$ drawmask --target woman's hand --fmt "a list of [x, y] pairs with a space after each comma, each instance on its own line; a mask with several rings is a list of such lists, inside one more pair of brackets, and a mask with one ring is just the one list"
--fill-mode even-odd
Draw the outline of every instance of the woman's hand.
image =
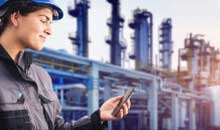
[[114, 97], [109, 99], [105, 102], [104, 103], [100, 108], [100, 117], [102, 121], [113, 120], [117, 120], [122, 118], [126, 115], [127, 115], [131, 105], [130, 99], [129, 98], [127, 102], [123, 104], [123, 106], [120, 110], [120, 111], [117, 116], [114, 116], [111, 114], [113, 110], [118, 104], [123, 97], [124, 96], [116, 96], [118, 97]]

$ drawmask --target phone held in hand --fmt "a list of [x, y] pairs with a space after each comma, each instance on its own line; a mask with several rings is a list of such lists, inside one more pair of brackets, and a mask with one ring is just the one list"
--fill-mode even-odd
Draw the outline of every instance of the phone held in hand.
[[111, 114], [114, 116], [118, 116], [117, 115], [122, 107], [124, 103], [126, 103], [129, 98], [130, 98], [132, 93], [133, 93], [135, 88], [128, 88], [128, 89], [124, 95], [123, 97], [118, 104], [114, 109]]

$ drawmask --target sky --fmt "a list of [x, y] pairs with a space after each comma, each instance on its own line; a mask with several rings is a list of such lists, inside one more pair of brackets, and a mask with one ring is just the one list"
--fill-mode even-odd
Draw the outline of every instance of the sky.
[[[220, 48], [220, 0], [120, 0], [121, 7], [120, 13], [125, 19], [123, 34], [126, 41], [127, 47], [128, 45], [127, 56], [131, 51], [131, 47], [133, 43], [130, 37], [134, 31], [127, 26], [129, 22], [133, 17], [133, 10], [138, 8], [143, 9], [150, 11], [153, 15], [153, 42], [154, 62], [155, 64], [155, 57], [159, 54], [158, 47], [159, 46], [158, 39], [158, 29], [160, 25], [164, 18], [171, 18], [173, 27], [172, 31], [173, 49], [174, 52], [172, 57], [173, 61], [172, 68], [176, 70], [177, 64], [177, 58], [178, 48], [183, 48], [184, 44], [184, 39], [189, 33], [198, 34], [203, 34], [206, 41], [209, 41], [211, 45], [217, 47], [215, 48]], [[106, 24], [107, 19], [111, 16], [111, 5], [105, 0], [90, 0], [89, 17], [89, 40], [91, 41], [89, 44], [89, 58], [95, 60], [103, 62], [109, 62], [110, 57], [110, 52], [108, 44], [105, 43], [105, 39], [109, 34], [109, 28]], [[67, 9], [70, 5], [74, 9], [74, 0], [60, 0], [60, 5], [64, 12], [64, 17], [61, 21], [56, 21], [52, 24], [53, 28], [53, 34], [47, 41], [45, 46], [54, 49], [58, 50], [63, 49], [69, 53], [74, 55], [73, 47], [68, 37], [70, 33], [75, 33], [76, 29], [76, 19], [68, 15]], [[130, 60], [126, 62], [126, 68], [132, 68], [134, 62]]]

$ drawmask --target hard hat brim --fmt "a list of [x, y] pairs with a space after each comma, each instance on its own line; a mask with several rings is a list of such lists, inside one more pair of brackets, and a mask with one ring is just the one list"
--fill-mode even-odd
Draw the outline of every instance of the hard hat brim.
[[52, 8], [53, 10], [54, 8], [53, 16], [53, 20], [58, 20], [62, 19], [64, 14], [61, 8], [59, 7], [55, 4], [54, 3], [56, 2], [52, 3], [48, 1], [40, 0], [31, 0], [34, 2], [39, 4], [43, 4], [48, 6]]
[[56, 6], [49, 4], [45, 4], [48, 5], [50, 8], [51, 6], [53, 10], [54, 8], [53, 13], [53, 20], [59, 20], [63, 18], [63, 13], [62, 9], [57, 6]]
[[[33, 0], [29, 1], [37, 4], [45, 5], [51, 8], [52, 10], [53, 8], [53, 20], [58, 20], [62, 19], [64, 14], [62, 10], [56, 3], [54, 0]], [[0, 13], [0, 17], [2, 17], [5, 13], [6, 11], [7, 13], [8, 8], [6, 7], [2, 7], [9, 1], [5, 1], [5, 3], [1, 3], [0, 8], [1, 6]]]

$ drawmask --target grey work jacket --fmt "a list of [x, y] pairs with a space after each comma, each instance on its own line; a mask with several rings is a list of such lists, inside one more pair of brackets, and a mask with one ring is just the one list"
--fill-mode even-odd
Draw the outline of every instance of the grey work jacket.
[[68, 122], [64, 122], [63, 118], [59, 115], [61, 111], [61, 107], [57, 98], [52, 88], [52, 84], [51, 79], [47, 72], [40, 67], [36, 65], [31, 63], [31, 55], [27, 53], [21, 53], [17, 64], [12, 60], [5, 49], [0, 45], [0, 130], [103, 130], [105, 126], [101, 124], [99, 110], [95, 112], [90, 116], [84, 117], [77, 121]]

